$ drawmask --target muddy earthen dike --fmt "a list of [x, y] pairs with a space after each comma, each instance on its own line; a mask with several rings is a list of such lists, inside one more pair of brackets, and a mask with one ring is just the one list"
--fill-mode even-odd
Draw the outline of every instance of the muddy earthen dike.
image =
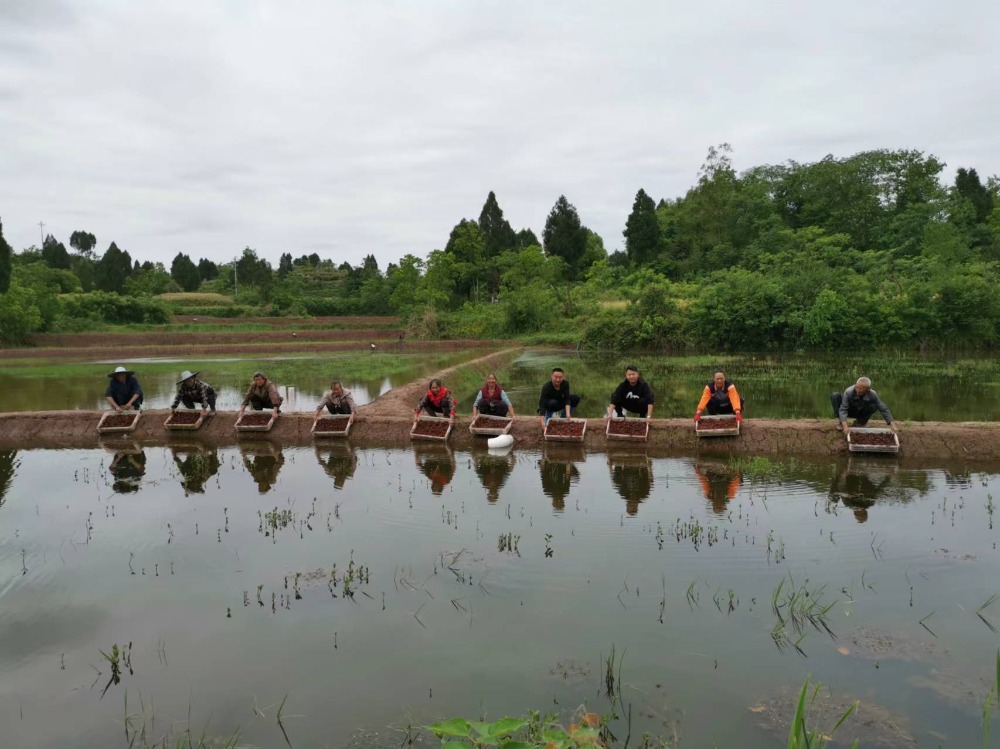
[[[312, 413], [282, 414], [269, 433], [239, 434], [235, 429], [236, 413], [220, 413], [206, 421], [198, 431], [170, 432], [164, 426], [169, 410], [144, 411], [135, 432], [124, 435], [99, 435], [96, 430], [101, 413], [90, 411], [56, 411], [0, 414], [0, 449], [63, 448], [94, 448], [115, 441], [131, 440], [153, 446], [194, 440], [209, 446], [233, 446], [246, 439], [265, 440], [281, 445], [296, 446], [313, 445]], [[848, 451], [846, 441], [830, 420], [746, 420], [740, 437], [706, 439], [695, 436], [693, 424], [689, 419], [653, 419], [647, 443], [629, 443], [631, 449], [657, 454], [704, 452], [744, 455], [834, 455]], [[901, 454], [909, 458], [958, 458], [968, 460], [1000, 460], [1000, 425], [989, 423], [956, 423], [924, 422], [900, 425]], [[378, 413], [377, 402], [359, 409], [348, 440], [355, 446], [404, 446], [410, 444], [412, 413], [410, 405], [391, 415]], [[538, 417], [517, 417], [511, 431], [516, 447], [538, 448], [543, 444], [542, 429]], [[458, 417], [448, 443], [454, 447], [465, 449], [485, 445], [486, 439], [474, 437], [469, 431], [471, 416]], [[602, 419], [590, 419], [584, 445], [588, 450], [601, 451], [608, 447]], [[611, 448], [622, 451], [622, 442], [614, 442]], [[332, 442], [339, 438], [321, 438], [322, 443]]]

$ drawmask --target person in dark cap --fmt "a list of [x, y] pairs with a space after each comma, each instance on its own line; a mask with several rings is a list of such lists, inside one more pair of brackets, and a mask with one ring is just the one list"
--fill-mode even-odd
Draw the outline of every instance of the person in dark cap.
[[187, 409], [194, 409], [196, 404], [200, 404], [203, 410], [210, 409], [210, 413], [214, 414], [216, 410], [216, 392], [212, 387], [198, 377], [199, 373], [186, 370], [181, 374], [181, 378], [177, 383], [177, 391], [170, 410], [175, 411], [181, 402]]
[[139, 410], [143, 400], [143, 392], [134, 372], [119, 365], [114, 371], [108, 374], [109, 381], [105, 396], [107, 401], [112, 408], [119, 412], [132, 409]]
[[258, 371], [253, 374], [253, 379], [245, 395], [239, 412], [239, 416], [243, 415], [248, 405], [255, 410], [271, 409], [276, 417], [280, 412], [280, 407], [284, 397], [279, 395], [277, 386], [271, 381], [266, 376], [262, 371]]

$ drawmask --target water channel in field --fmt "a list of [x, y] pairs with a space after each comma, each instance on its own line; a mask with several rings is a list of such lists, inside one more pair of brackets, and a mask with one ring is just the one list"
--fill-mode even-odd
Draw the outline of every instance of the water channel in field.
[[[639, 448], [589, 454], [565, 445], [499, 455], [432, 444], [403, 449], [368, 449], [344, 443], [287, 449], [262, 440], [216, 450], [189, 438], [156, 448], [117, 438], [94, 450], [34, 450], [0, 453], [0, 722], [6, 747], [125, 747], [192, 734], [226, 738], [239, 730], [242, 745], [270, 747], [400, 746], [411, 728], [454, 716], [491, 719], [538, 710], [568, 719], [580, 705], [607, 711], [605, 660], [613, 647], [622, 705], [631, 707], [633, 740], [645, 732], [682, 739], [682, 745], [762, 749], [784, 744], [793, 696], [809, 674], [836, 705], [862, 700], [864, 721], [845, 724], [837, 735], [865, 746], [979, 746], [982, 702], [993, 684], [1000, 625], [1000, 556], [993, 514], [1000, 478], [991, 468], [953, 463], [914, 464], [860, 455], [825, 461], [745, 459], [736, 463], [724, 456], [649, 457]], [[621, 739], [629, 728], [620, 718], [613, 727]], [[118, 674], [110, 664], [118, 645]]]

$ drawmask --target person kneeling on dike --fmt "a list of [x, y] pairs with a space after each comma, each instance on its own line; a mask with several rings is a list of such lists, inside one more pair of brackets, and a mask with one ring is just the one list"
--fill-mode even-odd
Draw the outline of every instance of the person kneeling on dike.
[[650, 386], [641, 376], [636, 366], [628, 365], [625, 371], [625, 378], [612, 394], [606, 417], [610, 418], [613, 412], [618, 417], [624, 417], [624, 410], [643, 418], [651, 418], [654, 406], [654, 393]]
[[430, 416], [441, 417], [447, 416], [454, 421], [456, 406], [452, 393], [447, 388], [443, 386], [440, 379], [436, 378], [430, 380], [427, 393], [421, 398], [415, 411], [415, 416], [419, 416], [422, 409]]
[[838, 420], [837, 429], [848, 433], [847, 421], [850, 417], [855, 419], [854, 426], [864, 427], [876, 410], [880, 412], [889, 428], [895, 433], [898, 429], [888, 408], [871, 387], [871, 380], [867, 377], [860, 377], [853, 386], [848, 387], [843, 394], [836, 392], [831, 395], [831, 402], [834, 411], [834, 415]]
[[542, 423], [543, 429], [549, 419], [559, 412], [563, 412], [566, 418], [571, 418], [573, 410], [578, 406], [582, 396], [571, 393], [570, 384], [561, 368], [557, 367], [551, 371], [550, 380], [542, 386], [537, 413], [542, 416]]
[[350, 392], [343, 389], [341, 382], [335, 380], [331, 382], [330, 389], [325, 392], [315, 414], [314, 423], [319, 419], [325, 407], [331, 415], [348, 415], [354, 412], [356, 407]]
[[248, 405], [254, 410], [271, 409], [275, 418], [280, 412], [280, 407], [283, 401], [283, 397], [279, 395], [277, 386], [267, 378], [263, 372], [259, 371], [254, 373], [252, 381], [244, 397], [238, 416], [242, 417]]
[[694, 421], [698, 422], [701, 418], [702, 412], [707, 409], [709, 415], [723, 415], [734, 414], [738, 423], [742, 423], [742, 412], [744, 404], [744, 400], [738, 393], [734, 384], [726, 379], [725, 372], [717, 371], [714, 375], [713, 381], [707, 384], [696, 410]]
[[143, 392], [134, 372], [120, 365], [113, 372], [108, 374], [109, 382], [106, 391], [106, 400], [113, 409], [119, 412], [133, 409], [139, 410], [143, 400]]
[[214, 415], [216, 410], [216, 392], [212, 387], [198, 377], [199, 372], [193, 372], [186, 370], [181, 374], [181, 378], [177, 383], [177, 391], [171, 406], [171, 411], [176, 411], [181, 402], [187, 409], [194, 409], [196, 404], [201, 404], [203, 410], [210, 409], [210, 413]]
[[477, 396], [473, 408], [473, 420], [481, 414], [491, 416], [515, 418], [514, 409], [505, 391], [498, 383], [495, 374], [491, 373], [486, 376], [485, 384]]

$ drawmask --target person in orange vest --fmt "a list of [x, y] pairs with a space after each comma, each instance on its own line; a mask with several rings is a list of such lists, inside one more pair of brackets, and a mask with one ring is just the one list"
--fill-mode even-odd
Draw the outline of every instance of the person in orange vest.
[[724, 371], [717, 371], [714, 375], [713, 381], [707, 384], [699, 401], [694, 418], [695, 422], [699, 421], [703, 412], [707, 409], [708, 415], [720, 415], [735, 414], [737, 422], [742, 422], [742, 413], [744, 402], [733, 383], [727, 380]]

